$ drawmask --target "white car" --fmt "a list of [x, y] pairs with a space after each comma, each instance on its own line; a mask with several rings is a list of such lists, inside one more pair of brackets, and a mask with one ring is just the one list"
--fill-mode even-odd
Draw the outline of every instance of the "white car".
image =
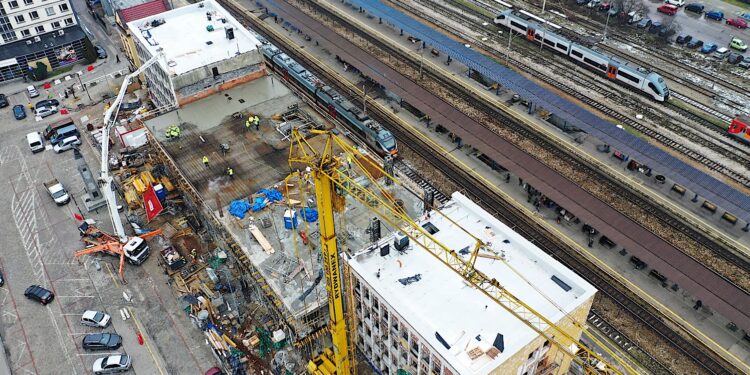
[[591, 0], [587, 5], [588, 8], [594, 8], [598, 6], [601, 2], [601, 0]]
[[81, 145], [80, 139], [76, 136], [72, 136], [67, 138], [66, 138], [56, 144], [53, 148], [56, 153], [60, 153], [69, 150], [75, 146]]
[[33, 86], [28, 86], [27, 89], [28, 94], [30, 98], [34, 98], [39, 96], [39, 93], [37, 89]]
[[108, 314], [100, 311], [86, 310], [82, 315], [81, 320], [81, 324], [86, 326], [102, 328], [106, 328], [110, 324], [111, 320], [111, 316]]
[[99, 358], [94, 362], [92, 367], [94, 374], [98, 375], [103, 374], [109, 374], [128, 371], [132, 367], [131, 359], [128, 355], [122, 354], [117, 354], [101, 358]]
[[685, 0], [665, 0], [666, 5], [667, 4], [674, 5], [680, 7], [684, 6], [685, 2]]
[[36, 109], [36, 116], [43, 118], [47, 117], [54, 114], [58, 112], [58, 111], [57, 107], [52, 106], [54, 107], [41, 107]]

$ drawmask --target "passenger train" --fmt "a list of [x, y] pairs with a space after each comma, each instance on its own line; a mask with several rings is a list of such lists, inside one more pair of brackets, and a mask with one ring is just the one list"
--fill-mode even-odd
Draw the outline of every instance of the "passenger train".
[[329, 115], [336, 117], [354, 128], [359, 136], [381, 156], [390, 155], [394, 157], [398, 154], [396, 141], [391, 132], [387, 130], [377, 122], [364, 113], [361, 109], [342, 96], [332, 88], [324, 83], [318, 78], [272, 44], [265, 44], [261, 48], [266, 60], [273, 68], [287, 80], [293, 80], [300, 86], [306, 90], [307, 94], [315, 100], [316, 104], [325, 109]]
[[606, 76], [612, 80], [650, 97], [657, 101], [663, 102], [669, 98], [669, 90], [664, 80], [659, 74], [649, 71], [644, 68], [631, 65], [627, 62], [622, 62], [596, 51], [589, 49], [553, 32], [546, 30], [544, 26], [529, 15], [512, 10], [507, 10], [498, 14], [494, 20], [494, 24], [504, 26], [515, 32], [526, 36], [528, 40], [537, 42], [548, 48], [565, 55], [570, 59], [595, 71]]
[[746, 115], [739, 115], [732, 121], [728, 129], [728, 133], [743, 142], [750, 144], [750, 116]]

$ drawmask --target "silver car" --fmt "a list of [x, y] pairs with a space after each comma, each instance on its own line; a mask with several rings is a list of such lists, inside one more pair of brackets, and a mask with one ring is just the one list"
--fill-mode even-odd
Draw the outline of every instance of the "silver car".
[[102, 328], [106, 328], [110, 324], [111, 320], [111, 316], [109, 314], [99, 311], [87, 310], [82, 314], [81, 319], [81, 324], [86, 326]]
[[54, 107], [41, 107], [36, 109], [36, 116], [43, 118], [50, 116], [58, 112], [58, 111], [57, 107], [52, 106]]
[[93, 373], [97, 375], [104, 374], [109, 374], [123, 372], [130, 370], [131, 366], [132, 366], [131, 359], [128, 355], [122, 354], [117, 354], [101, 358], [99, 358], [94, 362], [92, 367]]

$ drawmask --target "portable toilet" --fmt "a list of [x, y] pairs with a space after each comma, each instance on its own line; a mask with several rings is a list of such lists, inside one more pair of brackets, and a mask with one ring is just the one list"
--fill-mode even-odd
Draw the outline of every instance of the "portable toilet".
[[156, 195], [159, 200], [163, 202], [166, 197], [167, 193], [167, 191], [162, 184], [157, 184], [152, 186]]
[[286, 229], [291, 229], [296, 228], [297, 224], [297, 214], [295, 210], [287, 209], [284, 214], [284, 225]]

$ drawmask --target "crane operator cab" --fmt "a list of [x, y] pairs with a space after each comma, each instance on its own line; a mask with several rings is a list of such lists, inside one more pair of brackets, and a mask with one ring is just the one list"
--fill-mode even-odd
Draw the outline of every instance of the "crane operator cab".
[[125, 245], [123, 248], [126, 257], [129, 263], [136, 265], [140, 265], [147, 259], [150, 254], [150, 249], [147, 243], [143, 238], [137, 237], [132, 237]]

